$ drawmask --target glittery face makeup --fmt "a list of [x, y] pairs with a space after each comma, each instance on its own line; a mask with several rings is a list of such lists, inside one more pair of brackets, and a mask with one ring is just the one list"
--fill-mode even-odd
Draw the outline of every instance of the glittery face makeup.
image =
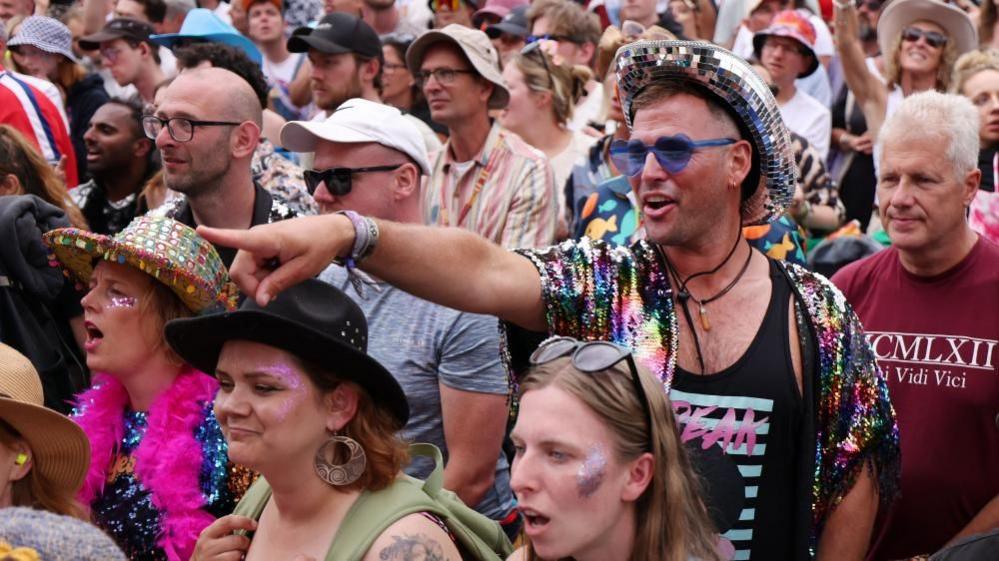
[[107, 308], [111, 309], [134, 308], [137, 303], [137, 298], [121, 295], [111, 295]]
[[285, 389], [283, 402], [277, 407], [275, 416], [278, 422], [283, 422], [294, 409], [303, 401], [304, 391], [303, 373], [295, 367], [288, 363], [281, 361], [262, 366], [261, 370], [276, 378]]
[[607, 463], [607, 455], [602, 446], [594, 445], [589, 450], [585, 458], [578, 469], [576, 477], [578, 493], [581, 498], [586, 498], [590, 497], [600, 488], [606, 475]]

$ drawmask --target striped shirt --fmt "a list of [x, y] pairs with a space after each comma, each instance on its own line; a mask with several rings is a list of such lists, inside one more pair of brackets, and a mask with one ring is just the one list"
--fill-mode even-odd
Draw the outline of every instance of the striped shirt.
[[566, 230], [564, 217], [559, 208], [552, 169], [545, 155], [527, 144], [515, 134], [502, 129], [494, 122], [482, 149], [470, 162], [455, 162], [450, 149], [450, 141], [437, 153], [432, 175], [423, 194], [424, 221], [430, 225], [459, 226], [475, 232], [507, 248], [529, 248], [546, 246], [555, 242], [557, 232]]
[[46, 161], [53, 165], [57, 164], [64, 154], [67, 158], [65, 167], [66, 187], [75, 187], [78, 183], [76, 156], [67, 129], [58, 109], [42, 92], [8, 72], [0, 65], [0, 124], [10, 125], [24, 135], [27, 140], [37, 148]]

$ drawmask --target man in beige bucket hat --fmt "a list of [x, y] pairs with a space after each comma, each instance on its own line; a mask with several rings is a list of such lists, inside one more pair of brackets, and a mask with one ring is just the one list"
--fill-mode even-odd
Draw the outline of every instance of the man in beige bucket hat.
[[501, 76], [497, 52], [484, 32], [454, 24], [424, 34], [411, 45], [406, 54], [406, 63], [425, 94], [433, 120], [448, 127], [449, 139], [433, 163], [431, 176], [423, 198], [424, 219], [427, 224], [464, 227], [506, 247], [537, 247], [552, 243], [563, 222], [552, 170], [545, 156], [511, 132], [503, 130], [490, 117], [489, 110], [505, 108], [511, 96]]

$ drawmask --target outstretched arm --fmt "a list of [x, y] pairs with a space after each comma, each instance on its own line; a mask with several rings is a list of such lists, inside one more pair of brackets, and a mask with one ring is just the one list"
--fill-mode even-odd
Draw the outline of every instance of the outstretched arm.
[[835, 40], [846, 83], [862, 110], [872, 139], [876, 139], [877, 134], [884, 119], [887, 102], [887, 89], [867, 68], [865, 61], [865, 55], [858, 36], [858, 24], [856, 10], [852, 1], [843, 2], [835, 0]]
[[[503, 249], [473, 233], [457, 228], [444, 228], [402, 224], [376, 220], [380, 233], [375, 251], [363, 263], [364, 270], [414, 295], [455, 309], [496, 316], [531, 330], [544, 330], [546, 325], [542, 303], [540, 275], [528, 259]], [[335, 257], [349, 254], [355, 240], [354, 227], [348, 218], [339, 214], [298, 218], [255, 227], [249, 230], [227, 230], [198, 226], [198, 233], [214, 244], [240, 249], [230, 271], [231, 276], [245, 294], [264, 305], [281, 291], [301, 281], [318, 275]]]

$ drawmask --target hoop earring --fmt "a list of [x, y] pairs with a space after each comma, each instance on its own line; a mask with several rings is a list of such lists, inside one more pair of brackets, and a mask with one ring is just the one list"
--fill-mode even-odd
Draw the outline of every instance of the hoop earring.
[[[347, 486], [358, 480], [366, 469], [366, 454], [362, 446], [355, 440], [347, 436], [333, 434], [317, 451], [314, 461], [316, 473], [323, 481], [332, 486]], [[346, 445], [349, 451], [349, 459], [343, 464], [334, 463], [336, 457], [335, 453], [336, 445]]]

